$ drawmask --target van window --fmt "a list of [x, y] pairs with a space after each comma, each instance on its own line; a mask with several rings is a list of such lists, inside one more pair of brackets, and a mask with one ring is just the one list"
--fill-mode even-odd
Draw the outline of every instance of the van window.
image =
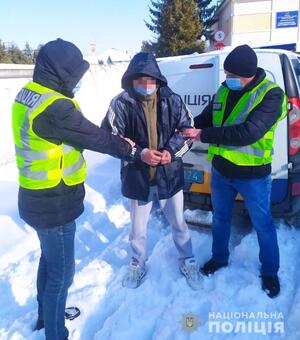
[[292, 63], [296, 76], [297, 81], [298, 83], [298, 87], [300, 90], [300, 62], [299, 60], [295, 58], [294, 60], [294, 58], [290, 61], [292, 61]]

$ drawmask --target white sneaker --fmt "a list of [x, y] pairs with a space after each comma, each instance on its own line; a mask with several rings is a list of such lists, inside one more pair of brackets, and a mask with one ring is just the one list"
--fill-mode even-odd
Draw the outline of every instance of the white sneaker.
[[146, 274], [147, 271], [145, 267], [141, 266], [135, 259], [133, 259], [130, 264], [126, 274], [125, 275], [122, 281], [123, 288], [124, 287], [130, 288], [134, 289], [138, 287], [139, 287], [142, 282], [142, 280]]
[[185, 276], [186, 280], [190, 287], [194, 290], [198, 290], [202, 288], [202, 277], [199, 272], [196, 261], [194, 257], [192, 257], [184, 260], [180, 268], [181, 273]]

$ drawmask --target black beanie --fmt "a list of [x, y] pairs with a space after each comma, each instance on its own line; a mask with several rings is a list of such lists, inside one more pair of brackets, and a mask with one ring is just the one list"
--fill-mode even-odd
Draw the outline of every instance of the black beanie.
[[224, 70], [236, 75], [243, 77], [251, 77], [255, 75], [257, 70], [257, 56], [252, 48], [245, 44], [238, 46], [229, 53], [224, 62]]

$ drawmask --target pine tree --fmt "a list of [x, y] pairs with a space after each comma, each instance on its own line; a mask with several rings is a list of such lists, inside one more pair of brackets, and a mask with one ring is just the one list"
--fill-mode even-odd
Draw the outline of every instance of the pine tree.
[[155, 55], [156, 51], [157, 45], [155, 42], [147, 41], [143, 40], [145, 41], [142, 41], [141, 51], [146, 52], [154, 53]]
[[218, 6], [214, 5], [215, 1], [213, 0], [197, 0], [197, 3], [199, 11], [200, 20], [203, 24], [204, 31], [203, 33], [208, 39], [211, 33], [210, 28], [210, 26], [217, 20], [213, 18], [213, 17], [217, 7]]
[[143, 48], [147, 50], [152, 49], [158, 57], [170, 56], [193, 53], [194, 52], [202, 52], [203, 47], [198, 40], [202, 33], [203, 27], [200, 21], [196, 0], [151, 0], [152, 8], [150, 8], [151, 20], [152, 23], [146, 23], [148, 28], [157, 35], [157, 42], [143, 42]]

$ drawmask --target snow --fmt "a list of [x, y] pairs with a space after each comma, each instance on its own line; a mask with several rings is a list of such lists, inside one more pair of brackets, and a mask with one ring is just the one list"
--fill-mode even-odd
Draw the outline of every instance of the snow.
[[211, 227], [212, 221], [212, 212], [210, 211], [202, 211], [200, 215], [198, 210], [191, 210], [187, 209], [184, 213], [185, 221], [186, 219], [187, 223], [205, 225], [210, 225]]
[[[69, 292], [68, 305], [77, 305], [83, 313], [76, 320], [67, 322], [71, 340], [127, 340], [135, 339], [139, 340], [258, 339], [283, 339], [296, 340], [300, 338], [300, 271], [300, 231], [287, 226], [280, 219], [276, 220], [281, 257], [280, 277], [282, 290], [279, 298], [269, 299], [260, 287], [257, 235], [244, 221], [234, 221], [230, 246], [231, 254], [229, 267], [222, 269], [213, 276], [203, 278], [203, 290], [195, 292], [188, 287], [177, 266], [177, 253], [171, 237], [171, 230], [160, 211], [154, 212], [150, 217], [148, 234], [149, 272], [143, 284], [135, 290], [122, 288], [121, 281], [130, 258], [129, 235], [129, 215], [128, 202], [120, 194], [119, 161], [108, 156], [89, 152], [84, 153], [90, 167], [86, 185], [85, 211], [77, 221], [76, 246], [76, 274]], [[0, 287], [1, 297], [0, 320], [0, 339], [18, 340], [25, 339], [39, 340], [44, 338], [43, 331], [33, 333], [32, 329], [36, 316], [37, 308], [35, 287], [36, 273], [40, 253], [38, 240], [34, 230], [19, 219], [17, 207], [17, 193], [18, 187], [11, 130], [10, 108], [17, 91], [27, 81], [23, 79], [0, 80], [0, 95], [2, 123], [0, 127], [0, 226], [1, 230], [0, 247]], [[120, 79], [125, 66], [104, 67], [96, 66], [87, 74], [77, 98], [85, 115], [98, 125], [101, 121], [112, 97], [120, 91]], [[210, 228], [192, 228], [191, 233], [195, 255], [200, 265], [210, 257], [212, 237]], [[255, 332], [228, 332], [228, 320], [237, 328], [237, 323], [254, 322], [264, 322], [266, 334]], [[198, 210], [184, 212], [189, 221], [211, 222], [211, 214]], [[195, 315], [198, 325], [189, 330], [183, 326], [187, 314]], [[256, 313], [254, 318], [228, 319], [228, 313]], [[212, 321], [223, 322], [220, 333], [211, 332]], [[274, 331], [276, 321], [284, 322], [284, 333]], [[271, 322], [272, 332], [267, 332], [266, 322]], [[262, 313], [268, 313], [269, 319], [261, 319]], [[217, 315], [217, 320], [211, 318]]]

